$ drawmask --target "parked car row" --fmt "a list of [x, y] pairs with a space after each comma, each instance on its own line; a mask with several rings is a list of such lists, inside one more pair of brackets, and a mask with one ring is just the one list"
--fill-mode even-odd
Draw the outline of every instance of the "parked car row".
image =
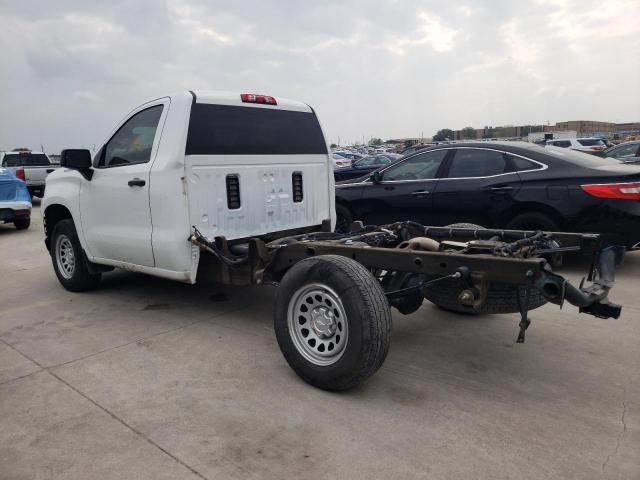
[[588, 153], [595, 153], [603, 151], [606, 147], [605, 142], [599, 138], [587, 137], [589, 138], [568, 138], [547, 140], [546, 145], [563, 148], [567, 148]]
[[601, 152], [601, 156], [612, 158], [616, 159], [625, 163], [633, 163], [637, 162], [640, 163], [640, 140], [623, 143], [613, 146]]
[[46, 177], [56, 169], [57, 167], [52, 164], [46, 154], [42, 152], [34, 152], [28, 149], [23, 148], [0, 153], [0, 166], [10, 170], [25, 182], [31, 196], [42, 197], [44, 194]]
[[374, 154], [353, 161], [350, 167], [334, 169], [334, 176], [336, 181], [342, 181], [360, 177], [368, 174], [402, 157], [401, 155], [393, 154]]
[[0, 168], [0, 223], [13, 224], [19, 230], [27, 229], [30, 225], [31, 205], [31, 197], [24, 181], [16, 177], [13, 171], [5, 168]]
[[552, 146], [543, 147], [525, 142], [470, 142], [457, 144], [433, 146], [390, 163], [360, 177], [336, 183], [337, 230], [347, 230], [353, 220], [361, 220], [366, 224], [384, 224], [401, 220], [413, 220], [423, 224], [436, 226], [464, 222], [495, 228], [555, 231], [600, 232], [609, 241], [632, 249], [640, 246], [640, 164], [626, 163], [612, 157], [600, 157], [569, 149]]

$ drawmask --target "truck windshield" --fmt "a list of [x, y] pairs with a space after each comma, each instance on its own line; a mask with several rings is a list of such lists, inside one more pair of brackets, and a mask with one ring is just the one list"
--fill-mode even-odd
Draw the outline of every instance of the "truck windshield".
[[45, 154], [41, 154], [9, 153], [4, 156], [3, 162], [3, 166], [9, 167], [22, 166], [47, 166], [51, 165], [51, 164], [48, 158]]
[[327, 147], [316, 115], [312, 112], [302, 112], [278, 109], [207, 104], [196, 104], [192, 106], [185, 154], [190, 155], [254, 155], [297, 154], [328, 154]]

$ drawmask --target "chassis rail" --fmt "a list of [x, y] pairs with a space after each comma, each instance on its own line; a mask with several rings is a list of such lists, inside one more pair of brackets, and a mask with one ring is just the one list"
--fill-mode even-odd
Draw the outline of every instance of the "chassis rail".
[[[231, 243], [221, 236], [211, 240], [202, 235], [195, 227], [188, 240], [208, 254], [201, 256], [200, 269], [204, 260], [214, 262], [208, 272], [214, 279], [227, 284], [279, 284], [275, 305], [274, 329], [279, 346], [289, 365], [308, 383], [327, 390], [344, 390], [356, 386], [374, 373], [383, 363], [390, 345], [391, 306], [404, 314], [415, 312], [426, 298], [442, 308], [469, 313], [521, 313], [516, 343], [523, 343], [531, 321], [527, 313], [548, 301], [562, 306], [565, 300], [578, 307], [581, 312], [604, 318], [618, 318], [622, 307], [609, 302], [608, 294], [614, 283], [614, 269], [622, 253], [615, 247], [601, 245], [599, 235], [441, 227], [428, 227], [412, 222], [400, 222], [379, 227], [354, 224], [355, 230], [345, 235], [328, 231], [294, 234], [282, 233], [279, 238], [252, 238]], [[567, 251], [591, 254], [592, 262], [588, 276], [589, 286], [574, 287], [562, 276], [552, 272], [547, 258], [559, 263], [558, 256]]]
[[[538, 288], [549, 302], [562, 306], [565, 300], [579, 308], [581, 312], [601, 318], [619, 318], [622, 307], [609, 302], [608, 294], [614, 284], [614, 271], [621, 255], [617, 247], [601, 245], [600, 235], [557, 232], [543, 233], [557, 242], [557, 247], [539, 251], [543, 253], [573, 251], [592, 256], [592, 264], [587, 277], [591, 284], [584, 288], [584, 280], [578, 288], [563, 277], [551, 271], [545, 258], [534, 256], [527, 258], [508, 256], [504, 250], [487, 254], [468, 254], [449, 251], [430, 251], [393, 248], [399, 242], [383, 247], [367, 244], [362, 241], [380, 234], [408, 238], [427, 236], [445, 241], [497, 241], [520, 245], [535, 237], [541, 237], [542, 232], [526, 231], [422, 226], [414, 222], [400, 222], [382, 227], [370, 227], [341, 238], [332, 238], [330, 232], [318, 232], [286, 237], [267, 243], [259, 238], [247, 239], [245, 254], [234, 256], [227, 240], [219, 236], [212, 242], [195, 229], [188, 241], [215, 256], [219, 282], [234, 284], [277, 283], [292, 266], [306, 258], [323, 255], [338, 255], [350, 258], [370, 269], [423, 274], [433, 277], [461, 276], [470, 287], [487, 282], [501, 282], [524, 288]], [[421, 285], [412, 285], [413, 290], [419, 289]], [[526, 321], [526, 310], [522, 316]]]

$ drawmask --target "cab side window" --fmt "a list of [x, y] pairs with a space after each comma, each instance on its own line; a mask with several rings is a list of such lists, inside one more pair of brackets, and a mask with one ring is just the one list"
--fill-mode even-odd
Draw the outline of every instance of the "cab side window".
[[105, 146], [97, 168], [107, 168], [149, 162], [156, 132], [163, 109], [163, 105], [157, 105], [139, 112], [130, 118], [113, 136]]

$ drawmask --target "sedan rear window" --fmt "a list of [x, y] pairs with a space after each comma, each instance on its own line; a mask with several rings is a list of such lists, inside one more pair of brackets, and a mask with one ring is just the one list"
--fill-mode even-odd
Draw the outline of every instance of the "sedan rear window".
[[578, 165], [588, 168], [591, 168], [610, 165], [619, 165], [623, 162], [613, 158], [601, 157], [575, 150], [561, 148], [549, 146], [544, 150], [555, 157], [569, 162]]
[[6, 154], [3, 160], [3, 166], [11, 167], [20, 166], [47, 166], [51, 165], [51, 164], [48, 158], [45, 154]]
[[316, 116], [313, 112], [303, 112], [266, 108], [205, 104], [197, 104], [192, 105], [186, 148], [186, 155], [254, 155], [297, 154], [328, 154], [327, 146]]

